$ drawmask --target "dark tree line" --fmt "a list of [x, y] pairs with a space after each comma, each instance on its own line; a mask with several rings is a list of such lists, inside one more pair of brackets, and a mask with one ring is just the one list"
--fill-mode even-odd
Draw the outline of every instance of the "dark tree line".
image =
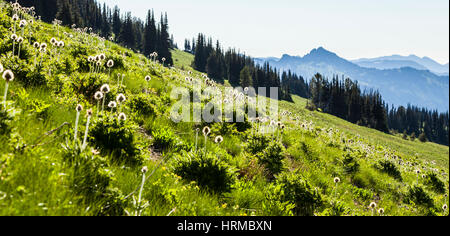
[[[290, 93], [288, 86], [282, 84], [282, 81], [278, 71], [267, 63], [260, 65], [256, 64], [254, 59], [234, 49], [223, 50], [219, 42], [218, 41], [214, 44], [211, 38], [206, 38], [203, 34], [199, 34], [197, 38], [189, 42], [189, 40], [185, 40], [185, 51], [189, 51], [195, 55], [192, 67], [199, 71], [207, 73], [208, 77], [220, 82], [223, 82], [225, 78], [232, 86], [250, 87], [251, 86], [255, 88], [264, 87], [275, 87], [279, 88], [278, 93], [279, 99], [287, 100], [291, 100]], [[270, 96], [269, 90], [267, 92], [266, 96]], [[292, 76], [288, 78], [294, 80]]]
[[307, 82], [302, 76], [298, 76], [297, 74], [293, 73], [289, 70], [288, 72], [284, 71], [281, 76], [282, 85], [284, 88], [286, 92], [287, 90], [290, 94], [294, 94], [304, 98], [308, 98], [310, 97], [309, 86]]
[[325, 112], [337, 116], [350, 122], [376, 129], [385, 132], [404, 133], [404, 137], [409, 136], [413, 138], [418, 138], [422, 141], [429, 141], [449, 146], [449, 112], [439, 113], [437, 111], [432, 111], [410, 105], [406, 107], [401, 106], [397, 108], [393, 107], [391, 109], [386, 105], [378, 91], [374, 91], [362, 92], [357, 82], [345, 78], [340, 79], [336, 76], [330, 81], [319, 74], [316, 74], [309, 83], [309, 96], [314, 108], [320, 108]]
[[336, 76], [330, 81], [319, 74], [316, 74], [311, 80], [309, 85], [310, 89], [311, 100], [315, 107], [319, 108], [325, 112], [336, 116], [356, 124], [379, 130], [383, 132], [389, 132], [385, 104], [381, 96], [378, 91], [361, 92], [361, 90], [357, 82], [354, 82], [349, 79], [340, 79]]
[[[28, 7], [34, 6], [36, 13], [40, 16], [43, 21], [50, 23], [55, 19], [61, 20], [64, 25], [71, 26], [92, 28], [95, 33], [105, 38], [109, 38], [113, 36], [115, 42], [148, 56], [153, 52], [158, 52], [158, 58], [166, 58], [165, 65], [173, 65], [173, 60], [169, 49], [177, 47], [173, 40], [173, 37], [169, 35], [169, 30], [167, 14], [160, 16], [159, 22], [156, 21], [154, 12], [149, 10], [145, 22], [137, 18], [132, 16], [130, 12], [123, 14], [117, 6], [112, 9], [105, 4], [101, 5], [94, 0], [19, 0], [20, 5]], [[10, 0], [12, 3], [16, 0]]]
[[389, 128], [398, 132], [406, 134], [413, 137], [425, 138], [429, 141], [445, 145], [449, 145], [449, 113], [438, 113], [438, 111], [431, 111], [426, 109], [408, 105], [407, 107], [401, 106], [397, 108], [390, 108], [388, 115]]

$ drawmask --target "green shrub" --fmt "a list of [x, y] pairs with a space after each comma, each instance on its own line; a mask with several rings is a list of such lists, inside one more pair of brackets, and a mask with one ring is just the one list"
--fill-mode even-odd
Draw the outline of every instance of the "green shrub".
[[433, 172], [429, 172], [428, 174], [427, 172], [425, 179], [425, 183], [432, 188], [435, 192], [443, 194], [446, 192], [446, 187], [444, 182], [439, 178], [437, 174]]
[[13, 108], [11, 102], [7, 102], [7, 108], [5, 111], [3, 102], [0, 102], [0, 135], [8, 135], [11, 133], [12, 129], [11, 124], [14, 120], [16, 116], [20, 113], [20, 111]]
[[247, 148], [248, 152], [255, 154], [261, 153], [267, 147], [270, 142], [270, 138], [267, 136], [260, 134], [252, 134], [254, 135], [250, 135], [248, 139]]
[[33, 70], [31, 66], [27, 63], [27, 61], [19, 59], [16, 57], [11, 57], [13, 58], [8, 58], [3, 64], [4, 68], [8, 68], [14, 73], [15, 77], [15, 81], [17, 81], [25, 87], [30, 87], [36, 85], [40, 85], [39, 83], [35, 84], [34, 77], [30, 79], [28, 76], [33, 74]]
[[284, 192], [284, 197], [281, 201], [288, 201], [296, 205], [293, 210], [295, 215], [302, 216], [312, 216], [316, 208], [322, 206], [322, 197], [319, 192], [310, 185], [307, 180], [302, 177], [298, 172], [299, 171], [292, 173], [283, 173], [277, 176], [276, 183], [281, 186]]
[[352, 193], [355, 199], [358, 199], [363, 201], [364, 202], [368, 201], [372, 199], [373, 199], [373, 193], [371, 191], [364, 189], [352, 186]]
[[[100, 88], [100, 87], [108, 81], [107, 76], [102, 74], [92, 74], [80, 75], [76, 73], [75, 72], [73, 77], [78, 78], [71, 81], [73, 82], [72, 86], [76, 93], [79, 94], [83, 94], [88, 100], [93, 101], [94, 101], [94, 95]], [[107, 94], [110, 95], [111, 93]]]
[[414, 186], [410, 186], [406, 195], [405, 200], [408, 203], [413, 203], [417, 205], [420, 205], [428, 207], [432, 207], [434, 203], [433, 204], [433, 200], [429, 195], [421, 186], [415, 185]]
[[229, 192], [233, 183], [235, 182], [235, 174], [236, 170], [210, 153], [205, 154], [202, 152], [193, 153], [195, 152], [185, 152], [179, 155], [175, 158], [174, 169], [174, 173], [189, 181], [196, 181], [200, 187], [202, 187], [209, 191], [218, 193]]
[[283, 170], [283, 162], [285, 149], [283, 145], [279, 142], [275, 141], [273, 141], [269, 143], [269, 144], [264, 150], [263, 152], [257, 154], [258, 159], [259, 163], [265, 167], [270, 173], [273, 176], [279, 173]]
[[386, 173], [396, 179], [401, 181], [402, 179], [401, 173], [399, 169], [395, 163], [389, 160], [380, 160], [376, 165], [375, 163], [375, 168], [379, 170], [384, 173]]
[[259, 189], [255, 184], [255, 182], [251, 181], [237, 181], [232, 187], [233, 191], [225, 196], [232, 205], [238, 205], [242, 209], [254, 209], [258, 208], [265, 198], [263, 189]]
[[331, 202], [331, 207], [330, 207], [326, 209], [321, 213], [320, 212], [320, 216], [340, 216], [345, 215], [349, 213], [349, 209], [345, 206], [345, 203], [338, 201], [333, 201], [335, 202]]
[[82, 196], [83, 202], [96, 203], [91, 206], [94, 215], [112, 215], [116, 216], [124, 214], [125, 204], [122, 196], [118, 190], [109, 188], [113, 178], [112, 172], [108, 168], [106, 160], [101, 157], [82, 150], [79, 143], [73, 144], [66, 143], [63, 147], [63, 159], [67, 167], [71, 168], [71, 172], [68, 178], [71, 188], [75, 194]]
[[110, 116], [96, 120], [90, 128], [89, 135], [90, 133], [90, 142], [105, 152], [110, 152], [115, 161], [119, 163], [140, 164], [141, 160], [139, 156], [139, 151], [134, 139], [134, 131], [136, 128], [134, 124], [127, 120], [125, 121], [120, 121], [115, 118], [111, 118]]
[[421, 133], [418, 138], [420, 142], [424, 142], [422, 143], [427, 142], [427, 138], [425, 134], [423, 133]]
[[234, 124], [226, 122], [220, 122], [218, 123], [213, 123], [211, 126], [211, 135], [214, 136], [222, 135], [223, 136], [228, 135], [232, 135], [237, 134], [237, 130]]
[[342, 161], [343, 166], [345, 174], [353, 174], [359, 171], [360, 166], [356, 159], [352, 154], [348, 153], [346, 153]]
[[265, 199], [262, 205], [262, 210], [264, 215], [271, 216], [292, 216], [294, 215], [293, 211], [296, 205], [288, 200], [285, 192], [283, 186], [275, 184], [271, 184], [265, 191]]
[[314, 152], [312, 144], [308, 143], [310, 142], [304, 141], [306, 142], [300, 142], [300, 150], [303, 152], [304, 156], [305, 159], [311, 161], [317, 161], [318, 159], [318, 155]]
[[153, 147], [160, 150], [166, 150], [170, 148], [172, 148], [176, 146], [178, 142], [178, 138], [175, 135], [170, 129], [166, 127], [167, 128], [160, 128], [152, 131], [153, 141]]
[[150, 98], [150, 96], [141, 93], [141, 94], [136, 95], [131, 97], [131, 98], [128, 102], [128, 106], [130, 107], [132, 111], [138, 114], [147, 116], [154, 115], [159, 115], [158, 108], [158, 102], [155, 100]]

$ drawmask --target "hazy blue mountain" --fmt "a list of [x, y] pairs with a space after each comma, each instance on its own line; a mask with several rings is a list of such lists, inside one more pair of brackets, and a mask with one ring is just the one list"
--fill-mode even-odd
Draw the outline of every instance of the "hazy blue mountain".
[[362, 67], [371, 68], [382, 69], [380, 70], [389, 69], [396, 69], [405, 67], [409, 67], [414, 68], [420, 70], [429, 70], [426, 67], [413, 61], [403, 60], [371, 60], [369, 61], [352, 61], [356, 64]]
[[321, 47], [314, 49], [308, 54], [302, 57], [296, 56], [283, 55], [282, 58], [262, 58], [256, 59], [257, 63], [269, 62], [273, 66], [281, 70], [291, 70], [309, 80], [315, 73], [320, 73], [330, 78], [334, 75], [344, 76], [358, 81], [363, 89], [372, 89], [379, 90], [383, 97], [389, 104], [400, 105], [405, 105], [409, 104], [421, 106], [441, 111], [445, 111], [449, 110], [449, 76], [439, 76], [427, 70], [420, 70], [410, 67], [404, 67], [396, 69], [380, 69], [363, 67], [342, 58], [335, 54]]
[[449, 67], [448, 63], [443, 65], [435, 61], [428, 57], [421, 58], [417, 56], [413, 55], [407, 56], [393, 55], [391, 56], [387, 56], [375, 58], [367, 59], [365, 58], [352, 61], [354, 63], [363, 67], [375, 68], [380, 69], [391, 69], [405, 67], [410, 67], [415, 68], [421, 70], [429, 70], [434, 73], [440, 75], [449, 75]]

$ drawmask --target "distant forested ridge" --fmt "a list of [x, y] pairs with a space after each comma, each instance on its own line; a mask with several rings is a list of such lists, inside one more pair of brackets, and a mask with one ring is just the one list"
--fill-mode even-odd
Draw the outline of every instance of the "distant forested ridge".
[[[17, 1], [23, 6], [28, 7], [34, 6], [37, 15], [44, 21], [50, 23], [57, 19], [61, 21], [63, 25], [70, 26], [92, 28], [93, 32], [109, 40], [112, 36], [113, 41], [148, 56], [153, 52], [157, 52], [159, 59], [165, 58], [165, 65], [173, 65], [173, 60], [169, 49], [177, 47], [169, 33], [168, 18], [166, 14], [160, 16], [160, 21], [156, 23], [154, 11], [149, 9], [145, 22], [135, 17], [129, 12], [123, 14], [117, 6], [110, 8], [105, 4], [101, 5], [94, 0], [21, 0]], [[14, 2], [17, 0], [8, 0]]]

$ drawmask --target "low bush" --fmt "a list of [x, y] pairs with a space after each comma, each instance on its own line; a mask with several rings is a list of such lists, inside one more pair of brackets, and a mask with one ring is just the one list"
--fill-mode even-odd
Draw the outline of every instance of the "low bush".
[[151, 116], [155, 116], [160, 115], [160, 113], [158, 109], [159, 103], [158, 105], [159, 102], [149, 96], [145, 94], [137, 94], [139, 95], [132, 96], [128, 103], [127, 104], [131, 109], [134, 112], [140, 115]]
[[270, 138], [267, 136], [260, 134], [254, 134], [249, 136], [248, 141], [247, 147], [247, 151], [253, 154], [257, 154], [263, 151], [267, 147], [270, 142]]
[[104, 152], [109, 152], [114, 159], [115, 162], [132, 164], [133, 165], [138, 164], [142, 161], [139, 156], [139, 151], [135, 142], [134, 131], [136, 128], [134, 124], [128, 120], [124, 121], [119, 121], [118, 119], [107, 116], [107, 117], [96, 120], [91, 127], [89, 132], [90, 136], [90, 143], [92, 143]]
[[298, 172], [288, 173], [284, 172], [278, 176], [277, 175], [276, 183], [282, 187], [284, 194], [282, 201], [288, 201], [291, 203], [295, 204], [295, 208], [293, 210], [295, 215], [302, 216], [311, 216], [315, 213], [316, 208], [322, 206], [322, 197], [318, 190], [313, 188], [304, 177], [302, 177]]
[[429, 195], [422, 187], [418, 185], [413, 185], [415, 186], [410, 186], [407, 193], [405, 197], [405, 202], [408, 203], [413, 203], [417, 205], [421, 205], [427, 207], [432, 207], [434, 203], [433, 204], [433, 200]]
[[389, 160], [380, 160], [375, 164], [375, 168], [379, 170], [384, 173], [386, 173], [396, 179], [401, 181], [402, 179], [401, 173], [399, 169], [395, 163]]
[[359, 171], [360, 166], [357, 160], [352, 154], [348, 153], [346, 153], [343, 158], [342, 160], [342, 164], [344, 169], [344, 172], [347, 174], [354, 174]]
[[212, 153], [196, 152], [198, 153], [190, 152], [185, 152], [175, 157], [174, 169], [174, 173], [189, 181], [196, 181], [200, 187], [212, 192], [220, 193], [229, 192], [233, 183], [235, 182], [236, 170], [224, 162], [219, 160]]
[[263, 151], [257, 154], [258, 159], [259, 163], [265, 167], [269, 172], [272, 176], [268, 176], [270, 177], [274, 177], [273, 176], [279, 173], [284, 170], [283, 163], [285, 149], [283, 145], [279, 142], [275, 141], [271, 141], [268, 145]]
[[166, 150], [170, 148], [172, 148], [176, 146], [178, 142], [178, 138], [177, 137], [169, 128], [166, 127], [164, 128], [157, 129], [152, 131], [153, 141], [153, 147], [160, 150]]
[[431, 189], [437, 193], [444, 194], [446, 191], [446, 187], [444, 182], [440, 179], [436, 173], [432, 172], [428, 173], [427, 173], [425, 177], [425, 184], [432, 188]]

